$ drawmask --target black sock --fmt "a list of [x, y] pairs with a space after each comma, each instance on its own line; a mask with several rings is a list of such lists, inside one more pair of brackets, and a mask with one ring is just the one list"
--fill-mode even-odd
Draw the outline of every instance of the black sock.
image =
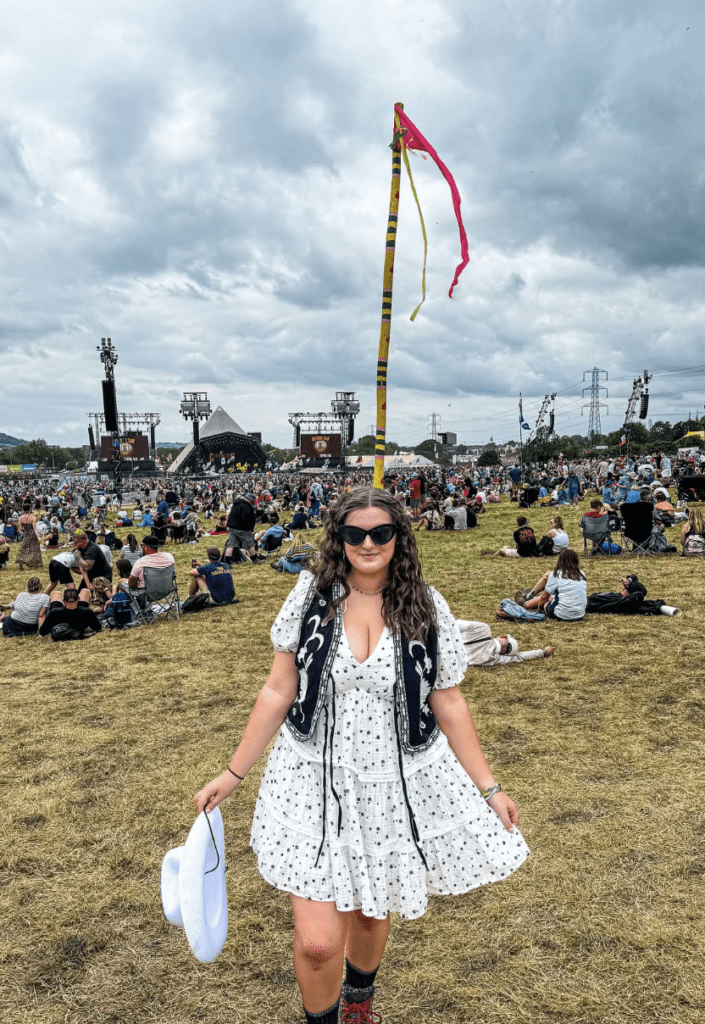
[[317, 1013], [309, 1012], [304, 1006], [304, 1012], [306, 1016], [306, 1020], [307, 1024], [338, 1024], [339, 1008], [339, 999], [335, 1004], [328, 1009]]
[[346, 958], [345, 964], [346, 968], [345, 981], [350, 987], [358, 989], [368, 988], [373, 986], [379, 967], [370, 972], [365, 972], [357, 968]]

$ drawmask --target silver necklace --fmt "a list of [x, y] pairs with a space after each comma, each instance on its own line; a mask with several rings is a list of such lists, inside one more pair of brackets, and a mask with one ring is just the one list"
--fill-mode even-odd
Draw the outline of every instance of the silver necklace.
[[354, 590], [366, 596], [376, 596], [384, 591], [384, 586], [374, 591], [367, 591], [360, 588], [356, 586], [349, 580], [348, 581], [349, 586]]

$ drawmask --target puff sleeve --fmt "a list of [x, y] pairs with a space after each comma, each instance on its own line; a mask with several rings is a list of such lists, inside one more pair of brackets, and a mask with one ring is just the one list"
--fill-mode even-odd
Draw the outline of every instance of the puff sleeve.
[[312, 573], [305, 570], [299, 574], [296, 585], [292, 588], [276, 618], [271, 628], [270, 636], [275, 652], [295, 653], [298, 648], [301, 626], [301, 621], [307, 597], [314, 578]]
[[436, 609], [438, 625], [438, 661], [437, 676], [434, 689], [443, 689], [458, 685], [462, 682], [469, 665], [466, 649], [457, 623], [447, 603], [440, 593], [431, 588], [433, 598]]

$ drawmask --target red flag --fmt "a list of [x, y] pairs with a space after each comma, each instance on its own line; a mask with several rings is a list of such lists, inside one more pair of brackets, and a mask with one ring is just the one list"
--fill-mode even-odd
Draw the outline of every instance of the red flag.
[[462, 262], [457, 266], [454, 278], [449, 291], [449, 296], [452, 297], [453, 290], [458, 281], [460, 275], [469, 261], [468, 242], [460, 211], [461, 199], [455, 182], [452, 175], [435, 150], [410, 120], [399, 106], [395, 104], [395, 110], [403, 131], [400, 143], [407, 149], [414, 149], [426, 152], [435, 162], [449, 185], [460, 236]]

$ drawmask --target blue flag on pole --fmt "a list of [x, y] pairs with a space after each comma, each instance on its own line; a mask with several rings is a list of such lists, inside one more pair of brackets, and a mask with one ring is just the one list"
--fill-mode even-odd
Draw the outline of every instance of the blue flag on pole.
[[531, 430], [530, 426], [528, 422], [526, 422], [523, 416], [522, 399], [520, 394], [519, 405], [519, 421], [520, 429]]

